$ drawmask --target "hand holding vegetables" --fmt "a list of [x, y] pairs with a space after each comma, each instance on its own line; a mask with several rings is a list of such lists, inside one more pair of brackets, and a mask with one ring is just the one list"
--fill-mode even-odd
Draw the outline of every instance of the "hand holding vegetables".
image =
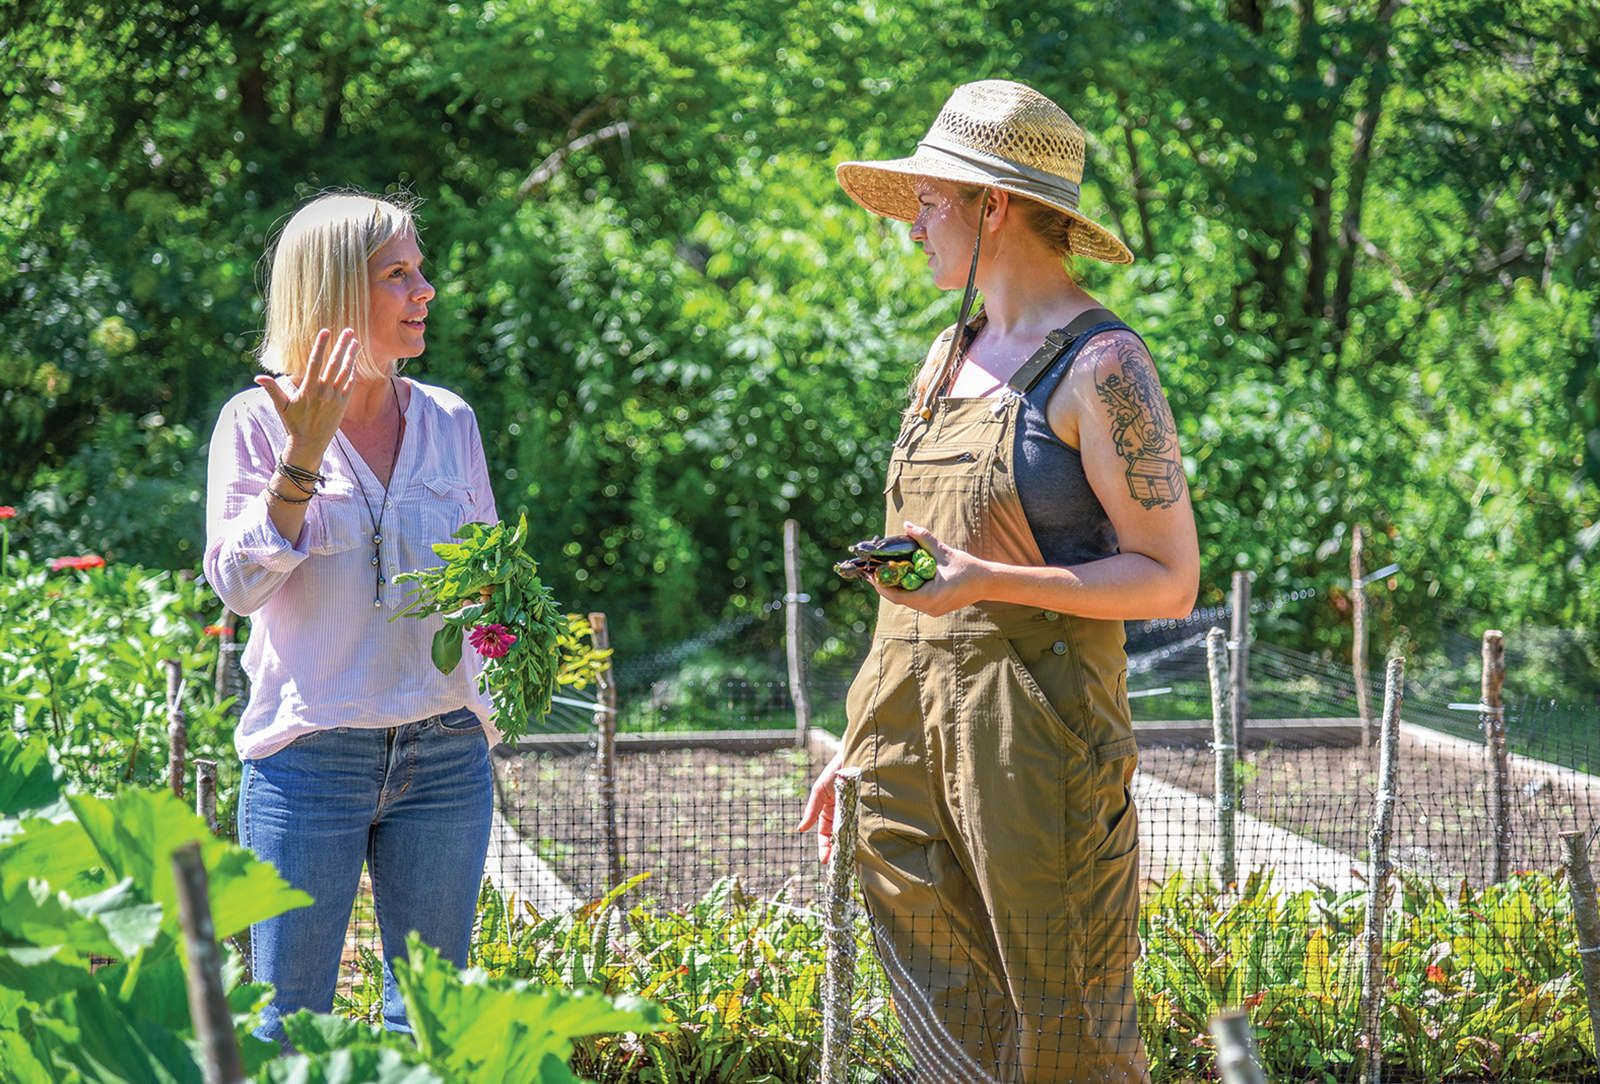
[[936, 566], [933, 556], [908, 535], [887, 538], [875, 538], [855, 543], [850, 548], [854, 556], [835, 565], [835, 571], [843, 578], [870, 578], [879, 585], [910, 591], [915, 590], [934, 578]]

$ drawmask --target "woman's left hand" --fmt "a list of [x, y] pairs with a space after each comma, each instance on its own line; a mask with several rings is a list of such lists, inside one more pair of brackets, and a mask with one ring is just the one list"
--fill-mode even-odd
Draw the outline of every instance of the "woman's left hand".
[[868, 580], [880, 595], [890, 601], [936, 618], [985, 599], [984, 587], [989, 569], [985, 563], [965, 551], [945, 545], [926, 529], [909, 521], [904, 523], [905, 533], [916, 541], [935, 558], [936, 570], [934, 577], [915, 590], [909, 591], [894, 587], [884, 587], [869, 576]]

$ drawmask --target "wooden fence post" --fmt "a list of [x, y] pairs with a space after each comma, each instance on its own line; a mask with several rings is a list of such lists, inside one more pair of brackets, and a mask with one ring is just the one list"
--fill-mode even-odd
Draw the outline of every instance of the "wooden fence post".
[[1405, 658], [1391, 658], [1386, 667], [1385, 695], [1380, 737], [1380, 761], [1377, 793], [1374, 798], [1373, 821], [1369, 837], [1369, 858], [1366, 923], [1363, 935], [1365, 963], [1361, 999], [1362, 1034], [1364, 1046], [1360, 1084], [1379, 1084], [1381, 1077], [1381, 1010], [1384, 989], [1382, 964], [1389, 875], [1389, 850], [1392, 827], [1399, 723], [1404, 694]]
[[811, 720], [811, 709], [804, 671], [804, 638], [802, 605], [809, 600], [809, 596], [801, 592], [801, 579], [799, 565], [799, 525], [795, 519], [785, 521], [784, 536], [784, 549], [787, 593], [785, 597], [787, 625], [786, 634], [789, 689], [795, 710], [796, 724], [796, 748], [805, 748]]
[[207, 878], [198, 841], [191, 841], [174, 850], [171, 860], [176, 881], [179, 919], [184, 932], [188, 958], [187, 993], [196, 1039], [199, 1045], [204, 1084], [237, 1084], [245, 1079], [222, 977], [221, 959], [209, 904]]
[[248, 682], [242, 667], [241, 654], [244, 646], [238, 642], [237, 635], [241, 619], [239, 615], [225, 608], [219, 638], [219, 651], [215, 676], [216, 695], [219, 701], [231, 697], [236, 698], [228, 713], [236, 718], [242, 714], [248, 697]]
[[1367, 597], [1363, 563], [1364, 547], [1364, 531], [1358, 523], [1352, 530], [1351, 557], [1351, 597], [1353, 624], [1352, 664], [1358, 716], [1361, 724], [1363, 747], [1371, 747], [1373, 740], [1368, 659]]
[[182, 666], [178, 659], [162, 659], [166, 677], [166, 704], [168, 720], [169, 757], [168, 764], [168, 783], [173, 794], [181, 800], [185, 795], [185, 787], [187, 747], [186, 717], [181, 705], [183, 686]]
[[1509, 769], [1502, 693], [1505, 671], [1503, 633], [1498, 630], [1487, 630], [1483, 636], [1482, 647], [1481, 720], [1485, 736], [1490, 824], [1495, 846], [1493, 882], [1500, 883], [1510, 874], [1510, 830]]
[[1229, 707], [1230, 687], [1224, 632], [1213, 626], [1206, 636], [1207, 657], [1212, 699], [1215, 782], [1214, 802], [1217, 827], [1217, 841], [1214, 869], [1220, 888], [1225, 890], [1236, 881], [1235, 834], [1234, 816], [1236, 783], [1235, 762], [1236, 753]]
[[[612, 659], [608, 657], [597, 681], [597, 705], [595, 711], [595, 724], [598, 730], [597, 757], [601, 783], [600, 787], [607, 845], [610, 887], [616, 887], [623, 882], [622, 848], [616, 820], [616, 752], [617, 700]], [[606, 614], [599, 612], [588, 613], [594, 649], [602, 652], [610, 647]]]
[[1245, 750], [1245, 733], [1249, 711], [1248, 674], [1251, 633], [1251, 573], [1235, 571], [1233, 575], [1232, 588], [1233, 611], [1231, 625], [1229, 682], [1232, 741], [1235, 750]]
[[1257, 1057], [1252, 1026], [1248, 1012], [1242, 1009], [1222, 1011], [1212, 1017], [1207, 1026], [1215, 1044], [1218, 1072], [1224, 1084], [1267, 1084], [1267, 1079]]
[[1592, 1032], [1596, 1039], [1596, 1062], [1600, 1067], [1600, 905], [1597, 901], [1595, 883], [1587, 854], [1587, 844], [1584, 833], [1574, 831], [1560, 833], [1566, 852], [1565, 863], [1578, 937], [1578, 945]]
[[827, 875], [825, 927], [827, 939], [823, 1003], [824, 1011], [820, 1077], [822, 1084], [843, 1084], [847, 1076], [855, 977], [856, 948], [851, 888], [855, 862], [861, 768], [842, 768], [835, 776], [835, 813], [833, 843]]
[[218, 832], [218, 826], [216, 806], [217, 800], [217, 787], [216, 760], [198, 758], [194, 761], [196, 773], [196, 813], [205, 821], [213, 836]]

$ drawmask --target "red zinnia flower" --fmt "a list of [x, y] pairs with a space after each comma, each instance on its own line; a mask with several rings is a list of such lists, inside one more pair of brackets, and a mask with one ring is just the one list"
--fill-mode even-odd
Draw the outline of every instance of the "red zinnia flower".
[[0, 519], [10, 519], [15, 517], [17, 513], [15, 507], [9, 506], [0, 506]]
[[510, 647], [518, 638], [503, 625], [495, 624], [475, 626], [467, 636], [472, 647], [484, 658], [496, 658], [506, 656]]
[[69, 569], [82, 570], [104, 567], [106, 563], [103, 557], [96, 555], [91, 554], [72, 557], [60, 557], [53, 560], [50, 565], [51, 569], [57, 571]]

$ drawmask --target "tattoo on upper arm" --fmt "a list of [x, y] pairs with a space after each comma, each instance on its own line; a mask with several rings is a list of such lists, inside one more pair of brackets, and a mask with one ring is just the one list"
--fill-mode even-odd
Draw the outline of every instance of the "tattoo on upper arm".
[[1112, 434], [1118, 454], [1129, 463], [1125, 475], [1132, 497], [1147, 509], [1173, 506], [1183, 497], [1185, 480], [1173, 417], [1158, 384], [1153, 367], [1131, 343], [1116, 349], [1121, 369], [1096, 378], [1096, 391], [1109, 409], [1112, 422]]

